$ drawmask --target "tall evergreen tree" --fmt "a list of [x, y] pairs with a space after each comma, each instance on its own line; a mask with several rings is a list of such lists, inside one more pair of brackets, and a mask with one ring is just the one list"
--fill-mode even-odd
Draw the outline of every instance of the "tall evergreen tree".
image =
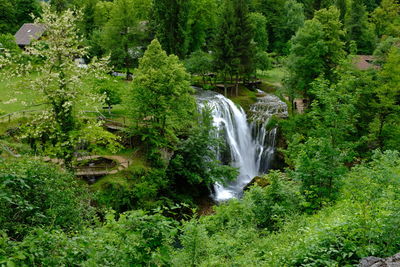
[[234, 62], [234, 67], [237, 75], [241, 75], [248, 78], [253, 73], [254, 69], [254, 64], [255, 48], [253, 44], [254, 32], [253, 27], [249, 18], [249, 11], [247, 3], [247, 0], [234, 0], [234, 15], [235, 21], [234, 28], [235, 38], [233, 41], [233, 45], [238, 61]]
[[16, 16], [16, 10], [14, 5], [13, 7], [13, 3], [7, 0], [0, 0], [0, 32], [4, 34], [9, 33], [14, 34], [16, 29], [15, 25], [16, 23], [16, 19], [15, 14]]
[[267, 18], [263, 15], [257, 12], [253, 12], [249, 14], [249, 18], [254, 30], [254, 41], [256, 46], [259, 51], [266, 51], [268, 46], [268, 42], [267, 23]]
[[40, 12], [40, 10], [39, 1], [35, 0], [17, 0], [16, 3], [16, 19], [18, 26], [22, 26], [25, 23], [32, 22], [31, 13], [35, 16], [39, 16]]
[[347, 11], [345, 20], [345, 24], [347, 32], [347, 38], [348, 42], [354, 41], [356, 43], [359, 53], [368, 54], [372, 53], [375, 43], [375, 36], [368, 22], [368, 14], [365, 6], [362, 0], [351, 0], [350, 7]]
[[165, 51], [169, 54], [175, 54], [182, 58], [187, 54], [187, 44], [186, 39], [190, 1], [186, 0], [153, 0], [152, 26], [157, 38]]
[[225, 1], [225, 8], [220, 22], [219, 33], [216, 37], [215, 50], [215, 60], [217, 69], [222, 72], [225, 80], [228, 73], [231, 77], [236, 76], [236, 88], [238, 88], [238, 78], [240, 74], [244, 77], [242, 78], [249, 77], [254, 70], [254, 59], [256, 51], [253, 43], [254, 33], [253, 26], [250, 20], [247, 1], [243, 0], [237, 0], [233, 1]]
[[214, 36], [216, 28], [217, 18], [217, 13], [218, 9], [216, 0], [199, 0], [195, 1], [190, 1], [190, 7], [185, 42], [185, 46], [187, 49], [187, 54], [191, 54], [191, 53], [203, 48], [210, 48], [211, 42]]
[[340, 13], [340, 17], [339, 17], [341, 22], [344, 23], [345, 17], [347, 10], [347, 1], [345, 0], [336, 0], [335, 6], [339, 9]]
[[[234, 15], [233, 7], [230, 1], [226, 0], [223, 9], [218, 28], [218, 32], [215, 39], [214, 50], [214, 63], [216, 71], [220, 72], [223, 76], [224, 83], [226, 83], [227, 75], [231, 74], [232, 70], [232, 64], [235, 57], [234, 50], [234, 46], [232, 41], [235, 37], [235, 33], [232, 26], [235, 20]], [[226, 96], [227, 94], [226, 85], [224, 88], [224, 92]]]

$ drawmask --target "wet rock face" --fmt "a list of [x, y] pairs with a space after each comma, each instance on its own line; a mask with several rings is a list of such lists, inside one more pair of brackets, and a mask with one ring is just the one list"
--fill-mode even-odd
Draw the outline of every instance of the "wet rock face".
[[263, 123], [267, 122], [272, 116], [276, 116], [280, 118], [287, 118], [288, 116], [287, 105], [276, 96], [271, 94], [266, 94], [263, 96], [258, 98], [256, 103], [251, 106], [250, 111], [250, 120], [254, 122]]
[[385, 259], [371, 256], [372, 257], [363, 258], [360, 262], [359, 267], [400, 267], [400, 253], [397, 254], [391, 257], [389, 257]]

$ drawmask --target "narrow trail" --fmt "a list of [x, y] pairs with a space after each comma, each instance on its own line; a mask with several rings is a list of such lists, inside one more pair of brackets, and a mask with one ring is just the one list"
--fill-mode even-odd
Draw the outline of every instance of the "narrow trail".
[[[82, 167], [74, 174], [77, 176], [103, 176], [113, 174], [115, 174], [123, 170], [128, 168], [131, 163], [129, 159], [122, 156], [114, 155], [92, 155], [94, 156], [89, 156], [81, 157], [77, 158], [77, 161], [92, 160], [98, 159], [101, 158], [112, 160], [116, 162], [117, 162], [117, 166], [112, 168], [109, 170], [106, 168], [102, 170], [92, 170], [95, 168], [89, 167]], [[58, 159], [53, 159], [48, 157], [44, 157], [43, 160], [47, 162], [51, 162], [57, 164], [63, 163], [62, 162], [62, 160]]]

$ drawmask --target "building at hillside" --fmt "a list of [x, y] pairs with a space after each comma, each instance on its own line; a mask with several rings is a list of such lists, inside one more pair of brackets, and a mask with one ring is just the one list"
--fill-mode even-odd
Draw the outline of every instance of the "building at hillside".
[[29, 23], [25, 23], [18, 31], [14, 36], [16, 40], [17, 45], [22, 48], [24, 48], [29, 45], [32, 41], [33, 40], [37, 40], [41, 38], [45, 31], [45, 26], [40, 24]]

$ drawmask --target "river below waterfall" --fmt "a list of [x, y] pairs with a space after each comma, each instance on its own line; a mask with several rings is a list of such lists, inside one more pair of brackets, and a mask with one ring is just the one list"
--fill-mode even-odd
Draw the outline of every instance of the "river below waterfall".
[[287, 109], [286, 104], [277, 97], [269, 94], [265, 94], [258, 98], [257, 102], [250, 108], [250, 119], [248, 119], [246, 114], [242, 108], [236, 105], [230, 100], [222, 95], [211, 91], [207, 91], [199, 90], [197, 98], [200, 109], [207, 104], [212, 110], [212, 114], [214, 126], [218, 129], [217, 133], [226, 142], [226, 149], [215, 149], [219, 159], [222, 163], [231, 165], [239, 170], [239, 174], [236, 180], [229, 182], [225, 185], [218, 183], [214, 184], [214, 191], [211, 195], [215, 201], [220, 202], [233, 198], [238, 198], [242, 195], [243, 189], [254, 177], [267, 172], [269, 169], [275, 153], [275, 143], [277, 128], [272, 128], [268, 130], [267, 126], [272, 116], [287, 117]]

